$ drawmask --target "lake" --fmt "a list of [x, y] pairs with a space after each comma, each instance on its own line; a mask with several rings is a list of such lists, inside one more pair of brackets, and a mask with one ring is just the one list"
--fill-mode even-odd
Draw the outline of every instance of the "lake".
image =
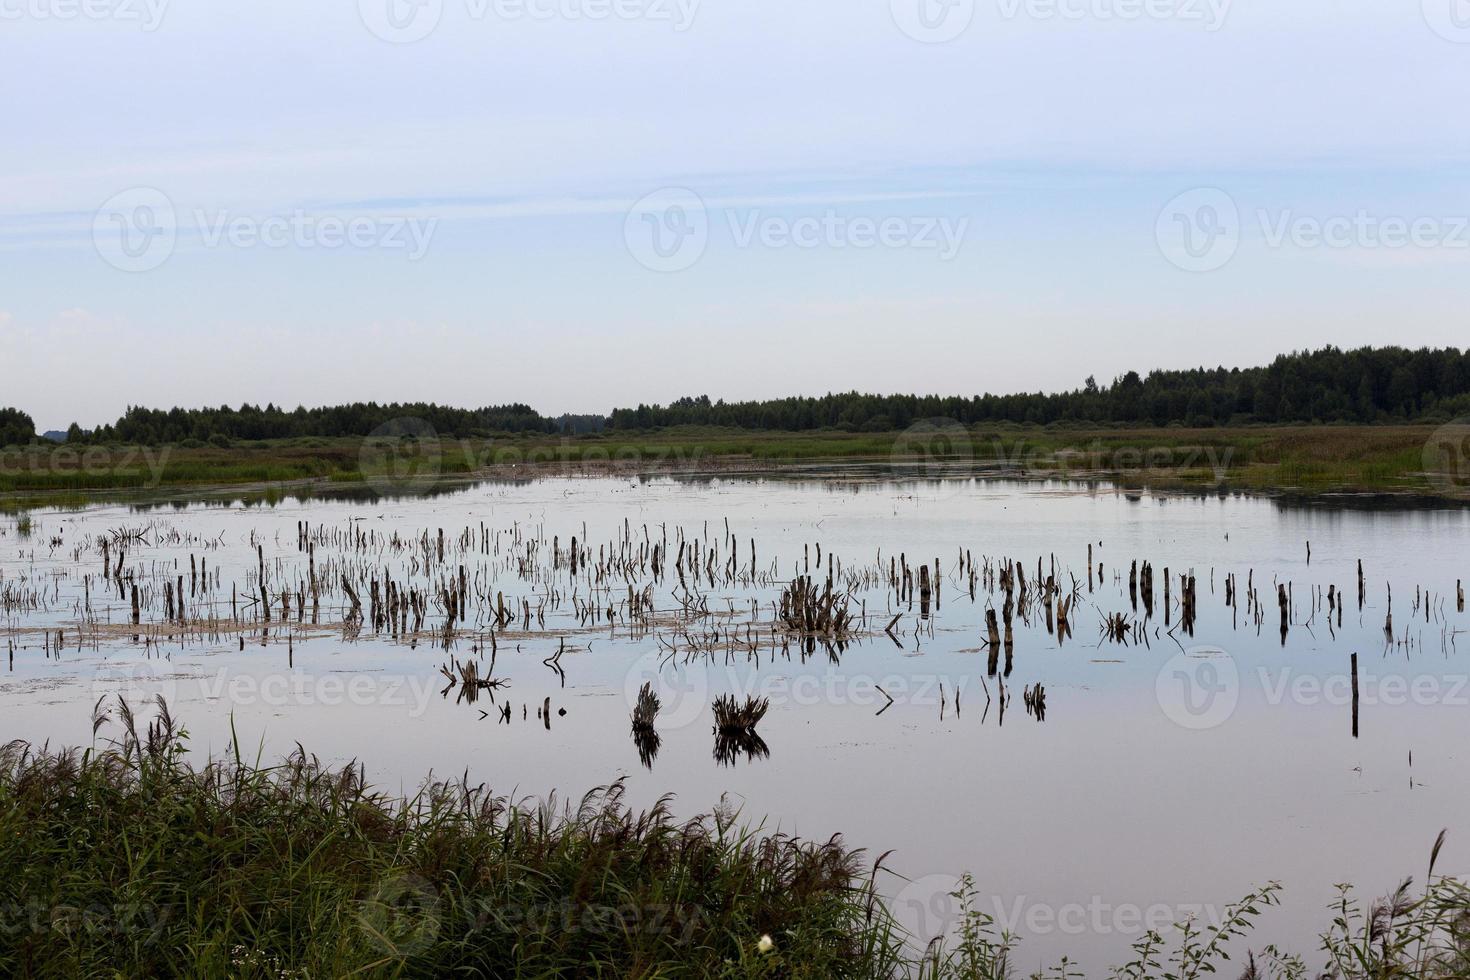
[[[723, 796], [764, 827], [889, 852], [881, 882], [901, 921], [923, 938], [954, 927], [956, 875], [974, 873], [978, 907], [1021, 936], [1018, 966], [1027, 971], [1068, 953], [1092, 970], [1124, 959], [1143, 928], [1192, 914], [1207, 922], [1259, 883], [1282, 881], [1286, 905], [1268, 913], [1252, 944], [1279, 942], [1311, 955], [1337, 881], [1355, 882], [1369, 899], [1424, 871], [1435, 834], [1450, 828], [1441, 871], [1470, 873], [1470, 638], [1457, 585], [1470, 574], [1470, 509], [1307, 504], [1279, 498], [1124, 491], [1104, 483], [1029, 482], [836, 466], [800, 473], [630, 477], [567, 475], [456, 486], [439, 493], [377, 499], [180, 497], [0, 516], [0, 616], [9, 660], [0, 687], [0, 739], [88, 746], [94, 704], [165, 696], [200, 754], [286, 755], [297, 743], [326, 760], [360, 760], [381, 788], [412, 793], [427, 774], [485, 782], [507, 795], [573, 797], [619, 778], [639, 805], [673, 793], [680, 813], [708, 812]], [[809, 576], [817, 597], [852, 617], [842, 635], [802, 635], [782, 612], [784, 591]], [[754, 738], [716, 738], [711, 702], [723, 694], [770, 699]], [[644, 683], [660, 697], [656, 744], [632, 737], [629, 714]], [[990, 647], [987, 610], [1011, 639]]]

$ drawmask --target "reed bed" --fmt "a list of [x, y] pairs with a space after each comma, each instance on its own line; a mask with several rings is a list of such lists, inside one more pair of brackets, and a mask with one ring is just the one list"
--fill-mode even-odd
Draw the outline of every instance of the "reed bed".
[[[514, 716], [496, 694], [507, 685], [495, 659], [503, 650], [515, 666], [532, 656], [547, 668], [543, 680], [559, 689], [595, 643], [654, 644], [663, 668], [747, 665], [765, 670], [822, 656], [838, 666], [851, 646], [873, 643], [918, 652], [940, 629], [975, 629], [985, 676], [1032, 688], [1038, 644], [1063, 648], [1081, 627], [1085, 645], [1117, 647], [1119, 655], [1154, 657], [1168, 646], [1182, 651], [1204, 604], [1225, 610], [1216, 627], [1261, 635], [1274, 625], [1284, 646], [1294, 630], [1326, 642], [1340, 642], [1351, 590], [1299, 570], [1294, 581], [1248, 567], [1179, 570], [1141, 555], [1104, 566], [1099, 543], [1057, 542], [1064, 550], [1022, 559], [973, 553], [957, 541], [946, 558], [885, 552], [838, 554], [816, 539], [785, 553], [714, 520], [677, 525], [616, 522], [594, 541], [585, 525], [555, 529], [525, 522], [413, 528], [351, 519], [326, 523], [298, 520], [293, 531], [249, 531], [236, 539], [157, 516], [144, 523], [82, 530], [40, 514], [14, 533], [21, 561], [0, 570], [0, 637], [8, 670], [20, 659], [126, 648], [152, 659], [183, 649], [284, 648], [286, 667], [293, 667], [296, 648], [314, 640], [363, 641], [446, 651], [444, 697], [472, 705], [486, 695], [506, 722]], [[1383, 653], [1409, 652], [1435, 642], [1449, 656], [1463, 631], [1463, 580], [1433, 592], [1411, 581], [1395, 607], [1393, 583], [1377, 584], [1359, 564], [1355, 598], [1360, 626], [1370, 602], [1381, 611]], [[545, 704], [543, 691], [516, 714]]]
[[716, 731], [729, 735], [735, 735], [754, 732], [757, 725], [770, 708], [769, 698], [747, 697], [742, 704], [735, 696], [726, 694], [716, 699], [713, 705]]

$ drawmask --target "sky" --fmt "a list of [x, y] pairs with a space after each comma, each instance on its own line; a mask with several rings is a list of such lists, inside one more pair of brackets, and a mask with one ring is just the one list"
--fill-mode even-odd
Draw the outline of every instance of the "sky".
[[0, 0], [0, 402], [27, 410], [42, 429], [111, 422], [128, 406], [421, 400], [470, 407], [525, 401], [544, 413], [592, 412], [697, 394], [737, 400], [847, 390], [959, 394], [1067, 389], [1137, 368], [1264, 364], [1279, 352], [1330, 344], [1462, 345], [1470, 255], [1470, 0], [480, 0]]

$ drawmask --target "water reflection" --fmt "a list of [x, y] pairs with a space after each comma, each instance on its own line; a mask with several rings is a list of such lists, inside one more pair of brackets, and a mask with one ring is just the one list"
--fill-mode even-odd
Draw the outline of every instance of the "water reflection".
[[[1329, 510], [1231, 494], [1128, 498], [1102, 483], [868, 479], [850, 470], [836, 483], [811, 475], [469, 481], [387, 499], [361, 490], [151, 502], [165, 510], [130, 520], [126, 506], [33, 510], [24, 531], [0, 515], [0, 737], [87, 745], [87, 714], [100, 694], [165, 692], [205, 751], [260, 737], [267, 759], [294, 747], [365, 761], [387, 785], [411, 787], [429, 771], [469, 769], [509, 791], [578, 793], [623, 774], [647, 800], [672, 791], [691, 813], [733, 791], [752, 814], [850, 834], [863, 846], [900, 848], [903, 872], [984, 870], [988, 888], [1015, 895], [1037, 887], [1036, 849], [1048, 848], [1056, 868], [1088, 867], [1138, 890], [1127, 899], [1229, 900], [1252, 881], [1281, 876], [1294, 885], [1401, 871], [1402, 852], [1470, 807], [1459, 750], [1466, 738], [1463, 583], [1470, 511]], [[779, 618], [781, 592], [805, 576], [825, 606], [828, 577], [851, 611], [848, 636], [809, 635]], [[759, 731], [710, 731], [710, 702], [723, 695], [771, 699]], [[951, 814], [977, 812], [994, 802], [995, 835], [1024, 843], [1014, 858], [991, 847]], [[663, 703], [646, 731], [622, 737], [641, 686], [650, 680]], [[1246, 857], [1226, 868], [1197, 861], [1202, 838]], [[1410, 750], [1414, 751], [1415, 798], [1400, 793]], [[1350, 863], [1392, 851], [1386, 870]], [[1097, 819], [1058, 824], [1081, 803]], [[1148, 798], [1156, 820], [1128, 818]], [[1341, 859], [1323, 864], [1323, 839]]]
[[641, 764], [651, 772], [662, 743], [662, 738], [657, 731], [651, 728], [640, 728], [635, 726], [632, 731], [632, 735]]
[[759, 734], [752, 730], [723, 731], [716, 729], [715, 734], [713, 757], [720, 766], [733, 767], [743, 757], [749, 762], [768, 758], [771, 754], [768, 746]]

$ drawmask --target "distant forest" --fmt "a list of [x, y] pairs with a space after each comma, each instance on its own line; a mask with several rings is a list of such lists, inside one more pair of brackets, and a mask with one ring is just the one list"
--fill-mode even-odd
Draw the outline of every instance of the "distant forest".
[[[394, 431], [406, 419], [421, 420], [445, 437], [472, 437], [509, 433], [582, 434], [610, 429], [627, 432], [687, 425], [790, 431], [829, 429], [876, 432], [900, 430], [921, 419], [946, 418], [966, 423], [1066, 423], [1205, 427], [1230, 424], [1333, 422], [1361, 423], [1447, 419], [1470, 414], [1470, 351], [1392, 348], [1326, 349], [1281, 355], [1269, 366], [1254, 368], [1131, 371], [1103, 385], [1091, 378], [1075, 390], [1058, 393], [958, 396], [873, 395], [855, 392], [748, 402], [711, 401], [707, 396], [681, 398], [671, 404], [615, 409], [610, 416], [587, 415], [546, 417], [521, 404], [466, 410], [427, 404], [356, 404], [312, 409], [251, 406], [162, 410], [131, 408], [116, 422], [87, 433], [74, 423], [66, 434], [67, 443], [175, 443], [194, 441], [225, 445], [238, 441], [308, 437], [363, 436]], [[0, 445], [25, 444], [37, 438], [31, 417], [16, 409], [0, 409]]]
[[292, 438], [414, 434], [425, 422], [436, 434], [447, 437], [488, 436], [505, 433], [577, 433], [600, 430], [606, 421], [600, 416], [565, 416], [555, 419], [544, 417], [528, 406], [519, 404], [468, 410], [421, 403], [358, 403], [320, 408], [287, 410], [273, 405], [167, 410], [131, 408], [116, 422], [88, 432], [75, 423], [66, 432], [66, 443], [104, 443], [157, 444], [195, 441], [227, 446], [233, 442]]
[[1176, 423], [1198, 427], [1245, 423], [1402, 421], [1470, 414], [1470, 353], [1452, 349], [1365, 348], [1351, 351], [1329, 348], [1280, 356], [1269, 366], [1260, 368], [1156, 370], [1143, 377], [1133, 370], [1103, 386], [1089, 377], [1082, 387], [1069, 392], [957, 397], [847, 393], [738, 403], [712, 402], [706, 397], [684, 398], [669, 405], [614, 410], [609, 420], [610, 429], [633, 430], [688, 424], [799, 431], [831, 427], [864, 431], [902, 430], [919, 419], [944, 418], [966, 423], [1112, 423], [1161, 426]]

